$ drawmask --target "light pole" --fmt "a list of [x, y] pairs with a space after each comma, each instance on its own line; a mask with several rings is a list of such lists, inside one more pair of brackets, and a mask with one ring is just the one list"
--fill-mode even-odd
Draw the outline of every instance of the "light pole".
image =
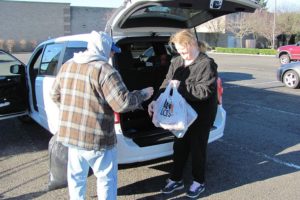
[[275, 36], [276, 22], [276, 6], [277, 0], [273, 0], [275, 1], [274, 7], [273, 20], [273, 39], [272, 43], [274, 43], [272, 45], [274, 50], [275, 48]]

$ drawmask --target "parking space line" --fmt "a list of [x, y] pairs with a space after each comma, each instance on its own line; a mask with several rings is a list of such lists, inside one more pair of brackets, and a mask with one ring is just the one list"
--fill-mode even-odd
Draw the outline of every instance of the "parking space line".
[[293, 168], [298, 169], [296, 170], [300, 170], [300, 166], [292, 163], [283, 161], [274, 157], [269, 156], [265, 154], [261, 153], [264, 157], [270, 160], [272, 160], [272, 161], [277, 163], [283, 165]]
[[229, 86], [225, 84], [230, 84], [230, 82], [225, 82], [223, 86], [224, 89], [231, 88], [235, 88], [244, 87], [258, 85], [270, 84], [277, 83], [282, 83], [279, 81], [270, 81], [266, 82], [254, 83], [249, 83], [237, 85], [235, 84], [236, 85], [231, 85]]
[[275, 157], [267, 155], [267, 154], [261, 152], [257, 152], [246, 147], [244, 147], [240, 145], [230, 143], [222, 139], [219, 139], [218, 141], [225, 144], [226, 145], [234, 147], [242, 151], [250, 153], [257, 156], [262, 157], [270, 161], [272, 161], [278, 164], [283, 165], [287, 167], [293, 168], [297, 170], [300, 170], [300, 166], [296, 164], [290, 162], [286, 162], [279, 159]]
[[254, 105], [256, 104], [251, 104], [243, 102], [239, 102], [239, 104], [244, 104], [242, 105], [250, 106], [260, 109], [266, 109], [264, 110], [279, 112], [283, 114], [286, 114], [298, 117], [300, 117], [300, 114], [299, 113], [295, 113], [282, 110], [272, 108], [264, 106]]

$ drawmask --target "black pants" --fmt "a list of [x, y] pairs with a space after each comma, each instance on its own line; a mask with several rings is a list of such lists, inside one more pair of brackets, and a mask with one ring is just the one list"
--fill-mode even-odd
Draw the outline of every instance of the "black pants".
[[173, 149], [174, 150], [173, 157], [173, 170], [170, 178], [174, 181], [178, 181], [182, 180], [183, 171], [189, 156], [189, 153], [191, 153], [192, 165], [192, 173], [194, 180], [200, 183], [204, 183], [205, 181], [206, 154], [207, 144], [211, 126], [211, 123], [200, 123], [197, 119], [190, 127], [183, 138], [176, 138], [174, 142]]

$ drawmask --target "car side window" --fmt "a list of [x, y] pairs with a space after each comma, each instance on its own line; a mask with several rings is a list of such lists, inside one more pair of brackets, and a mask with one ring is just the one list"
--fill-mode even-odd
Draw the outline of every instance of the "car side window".
[[82, 52], [86, 50], [86, 47], [67, 47], [65, 51], [65, 54], [64, 55], [62, 64], [63, 64], [69, 60], [69, 59], [73, 58], [74, 54], [74, 53], [78, 53], [78, 52], [82, 51]]
[[57, 72], [57, 68], [60, 56], [63, 49], [64, 45], [63, 43], [58, 43], [54, 44], [50, 44], [45, 47], [45, 50], [43, 54], [42, 61], [40, 66], [39, 75], [46, 75], [55, 76]]
[[42, 54], [40, 50], [37, 54], [36, 60], [33, 62], [33, 69], [36, 71], [38, 71], [39, 67], [41, 63]]

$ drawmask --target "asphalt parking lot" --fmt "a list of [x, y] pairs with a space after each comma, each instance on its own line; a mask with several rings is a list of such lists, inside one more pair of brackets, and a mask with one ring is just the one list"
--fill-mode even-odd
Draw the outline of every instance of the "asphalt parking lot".
[[[300, 200], [300, 109], [299, 105], [300, 89], [288, 89], [276, 80], [276, 70], [279, 65], [278, 60], [272, 57], [214, 54], [210, 54], [219, 65], [219, 74], [223, 81], [224, 92], [223, 105], [227, 113], [227, 118], [224, 138], [208, 145], [207, 184], [206, 190], [199, 199], [220, 200], [251, 200], [255, 199], [264, 200], [279, 200], [283, 199], [294, 200]], [[0, 199], [11, 200], [44, 199], [68, 199], [67, 188], [47, 192], [48, 176], [48, 142], [51, 136], [37, 124], [24, 124], [16, 119], [0, 121]], [[183, 190], [171, 195], [161, 195], [159, 191], [168, 175], [171, 168], [171, 158], [163, 158], [155, 161], [119, 166], [118, 200], [186, 199]], [[88, 183], [87, 199], [96, 199], [96, 181], [94, 176], [89, 176]], [[185, 172], [185, 182], [189, 184], [190, 169], [187, 165]], [[15, 55], [26, 62], [29, 55]]]

